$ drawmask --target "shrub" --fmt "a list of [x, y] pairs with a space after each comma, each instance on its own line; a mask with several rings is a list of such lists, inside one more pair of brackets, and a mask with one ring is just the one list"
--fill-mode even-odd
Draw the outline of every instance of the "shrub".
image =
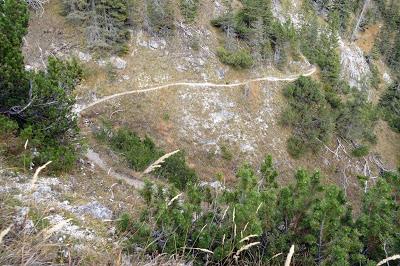
[[0, 115], [0, 135], [7, 135], [15, 133], [18, 128], [18, 124], [14, 121], [4, 116]]
[[199, 0], [180, 0], [180, 9], [183, 16], [187, 22], [193, 22], [195, 19], [197, 15], [199, 6], [200, 4]]
[[158, 1], [160, 0], [149, 0], [147, 4], [147, 12], [150, 26], [152, 31], [157, 34], [162, 35], [168, 35], [172, 34], [175, 28], [174, 23], [174, 12], [172, 6], [171, 0]]
[[243, 49], [238, 51], [232, 52], [227, 51], [225, 48], [221, 47], [217, 49], [217, 55], [222, 63], [238, 68], [250, 68], [253, 64], [253, 59], [251, 55], [248, 51], [244, 50]]
[[[82, 77], [82, 71], [76, 60], [62, 61], [53, 57], [49, 58], [46, 71], [31, 72], [25, 71], [22, 52], [22, 39], [27, 30], [28, 12], [25, 1], [8, 0], [0, 2], [0, 84], [2, 92], [0, 96], [0, 113], [6, 115], [17, 123], [6, 122], [1, 117], [1, 123], [6, 131], [16, 131], [14, 126], [18, 125], [17, 135], [24, 142], [29, 139], [29, 150], [24, 150], [21, 156], [25, 166], [31, 159], [37, 164], [50, 158], [54, 161], [47, 170], [64, 169], [71, 165], [76, 156], [75, 145], [79, 143], [79, 129], [77, 123], [77, 117], [72, 111], [75, 101], [73, 91]], [[34, 155], [34, 149], [38, 152], [39, 156]]]
[[288, 152], [293, 158], [298, 159], [302, 156], [307, 152], [307, 148], [305, 143], [299, 138], [292, 136], [287, 141], [287, 150]]
[[382, 111], [383, 118], [386, 120], [394, 131], [400, 133], [400, 83], [395, 83], [390, 86], [389, 86], [384, 94], [380, 100], [379, 105]]
[[[242, 7], [238, 10], [235, 8], [231, 8], [230, 11], [215, 19], [211, 20], [212, 25], [219, 28], [226, 33], [228, 42], [237, 41], [244, 41], [251, 51], [245, 53], [254, 57], [247, 56], [245, 66], [249, 68], [254, 60], [269, 63], [274, 62], [278, 67], [283, 68], [287, 64], [290, 55], [294, 57], [298, 54], [297, 34], [295, 29], [291, 23], [282, 23], [275, 18], [273, 14], [271, 1], [254, 0], [248, 1], [241, 1]], [[220, 53], [220, 58], [223, 63], [232, 64], [233, 59], [229, 55], [234, 53], [228, 53], [218, 48], [217, 53]]]
[[118, 231], [122, 233], [128, 231], [132, 225], [132, 218], [129, 213], [122, 213], [117, 221], [117, 223], [116, 227]]
[[181, 190], [185, 190], [189, 184], [196, 182], [198, 178], [194, 170], [187, 166], [184, 153], [179, 151], [178, 153], [166, 159], [161, 168], [157, 171], [157, 175], [165, 178], [172, 184], [177, 188]]
[[359, 92], [353, 92], [350, 98], [340, 106], [338, 112], [338, 116], [336, 120], [336, 125], [337, 133], [342, 137], [348, 140], [356, 142], [363, 142], [376, 143], [376, 137], [374, 133], [374, 129], [378, 117], [376, 108], [373, 104], [368, 102], [366, 95]]
[[[121, 153], [128, 163], [130, 167], [136, 171], [143, 171], [154, 162], [165, 154], [163, 150], [157, 148], [152, 139], [146, 136], [145, 138], [141, 138], [135, 133], [126, 128], [122, 128], [114, 132], [108, 128], [105, 128], [98, 132], [96, 136], [99, 140], [108, 142], [113, 150]], [[184, 152], [181, 151], [167, 158], [162, 164], [161, 167], [154, 172], [155, 175], [166, 179], [177, 188], [181, 190], [185, 190], [187, 185], [197, 181], [197, 176], [194, 170], [187, 165]]]
[[[324, 184], [319, 173], [311, 174], [302, 170], [295, 172], [295, 182], [287, 186], [278, 186], [276, 181], [277, 173], [269, 156], [261, 167], [262, 176], [257, 176], [254, 170], [246, 164], [239, 168], [237, 173], [238, 181], [235, 186], [219, 192], [192, 182], [185, 193], [181, 193], [171, 186], [158, 186], [147, 182], [142, 192], [146, 205], [139, 220], [132, 223], [129, 229], [123, 231], [122, 235], [128, 239], [125, 243], [125, 248], [129, 250], [138, 247], [145, 248], [145, 252], [153, 255], [163, 253], [185, 256], [186, 259], [200, 265], [204, 264], [227, 265], [237, 264], [242, 265], [256, 264], [283, 265], [286, 256], [273, 256], [281, 252], [287, 253], [293, 243], [296, 249], [296, 263], [300, 265], [312, 265], [316, 263], [323, 265], [376, 265], [377, 261], [386, 257], [385, 248], [381, 244], [381, 239], [385, 239], [387, 251], [393, 254], [400, 253], [398, 235], [400, 231], [398, 220], [400, 208], [396, 201], [400, 195], [400, 177], [394, 173], [378, 178], [377, 185], [369, 189], [363, 197], [362, 213], [355, 217], [341, 190], [337, 186]], [[128, 220], [123, 216], [120, 221]]]
[[288, 106], [281, 115], [281, 121], [283, 125], [290, 126], [293, 130], [293, 135], [288, 139], [287, 146], [289, 154], [296, 158], [298, 158], [306, 152], [310, 150], [315, 152], [319, 150], [322, 144], [329, 140], [334, 128], [334, 115], [325, 97], [325, 93], [322, 89], [320, 84], [307, 77], [301, 77], [295, 82], [287, 86], [284, 91], [284, 95], [288, 101]]
[[327, 84], [333, 87], [336, 87], [340, 76], [340, 57], [337, 51], [338, 41], [335, 30], [327, 28], [323, 29], [319, 28], [317, 18], [302, 27], [299, 34], [300, 38], [300, 46], [302, 51], [310, 62], [318, 65], [321, 69], [322, 80]]
[[129, 165], [133, 169], [137, 171], [142, 171], [146, 169], [149, 165], [163, 155], [163, 153], [161, 150], [157, 149], [153, 141], [147, 136], [142, 140], [136, 133], [132, 132], [125, 128], [123, 128], [114, 133], [109, 140], [111, 146], [114, 150], [119, 152], [123, 154]]
[[60, 145], [54, 144], [53, 147], [50, 143], [40, 149], [39, 155], [32, 158], [32, 162], [36, 165], [42, 165], [49, 161], [53, 161], [49, 166], [50, 170], [54, 172], [67, 172], [73, 169], [74, 166], [78, 159], [78, 153], [72, 145]]
[[135, 9], [136, 3], [135, 1], [116, 0], [95, 0], [91, 1], [69, 0], [63, 0], [63, 14], [67, 16], [68, 20], [77, 25], [85, 27], [88, 46], [94, 49], [107, 50], [121, 54], [126, 53], [128, 48], [126, 44], [130, 37], [129, 30], [132, 27], [133, 21], [130, 13]]
[[228, 161], [231, 161], [233, 159], [233, 155], [230, 150], [229, 150], [227, 146], [223, 145], [222, 147], [221, 145], [221, 150], [222, 158]]
[[363, 157], [369, 154], [369, 147], [365, 145], [363, 145], [361, 146], [356, 148], [352, 150], [352, 155], [355, 157]]

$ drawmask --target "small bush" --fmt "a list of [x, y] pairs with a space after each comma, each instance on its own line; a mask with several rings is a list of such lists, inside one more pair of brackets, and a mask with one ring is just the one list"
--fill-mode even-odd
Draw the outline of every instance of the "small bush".
[[117, 221], [117, 223], [116, 227], [119, 233], [120, 232], [125, 232], [129, 230], [132, 224], [132, 219], [129, 213], [123, 213], [119, 218]]
[[187, 22], [193, 22], [195, 19], [197, 15], [200, 2], [199, 0], [180, 0], [180, 9], [183, 16]]
[[299, 138], [291, 136], [287, 141], [287, 150], [288, 152], [293, 158], [298, 159], [303, 155], [306, 153], [307, 149], [306, 148], [306, 144]]
[[345, 102], [338, 108], [338, 115], [336, 119], [336, 128], [337, 132], [341, 137], [351, 141], [363, 143], [365, 141], [371, 143], [376, 143], [376, 137], [374, 133], [374, 128], [376, 124], [378, 117], [377, 109], [372, 103], [368, 102], [366, 95], [360, 92], [353, 92], [350, 98]]
[[247, 50], [243, 50], [243, 49], [238, 51], [232, 52], [227, 51], [225, 48], [221, 47], [217, 49], [217, 55], [222, 63], [233, 66], [233, 67], [238, 68], [250, 68], [253, 64], [253, 59], [251, 55]]
[[137, 171], [143, 171], [147, 167], [153, 162], [163, 155], [163, 153], [161, 150], [157, 149], [153, 141], [147, 136], [143, 139], [136, 135], [136, 133], [132, 132], [125, 128], [119, 129], [116, 133], [111, 136], [110, 141], [111, 146], [114, 150], [122, 153], [129, 164], [131, 168]]
[[221, 145], [221, 150], [222, 158], [228, 161], [231, 161], [233, 159], [233, 155], [230, 150], [229, 150], [227, 146], [223, 145], [222, 147]]
[[363, 145], [361, 146], [356, 148], [352, 150], [352, 155], [355, 157], [363, 157], [367, 155], [368, 155], [369, 151], [369, 147], [365, 145]]
[[[233, 186], [221, 191], [208, 188], [195, 183], [189, 184], [186, 192], [181, 193], [173, 187], [166, 185], [157, 185], [147, 182], [141, 193], [146, 205], [141, 214], [141, 218], [134, 221], [129, 228], [124, 227], [129, 223], [126, 214], [117, 222], [124, 221], [121, 236], [128, 240], [124, 243], [127, 250], [139, 247], [152, 256], [162, 253], [177, 256], [182, 256], [195, 265], [283, 265], [287, 256], [273, 256], [281, 252], [287, 253], [291, 245], [296, 246], [296, 265], [314, 265], [317, 260], [322, 265], [376, 265], [387, 253], [396, 254], [400, 251], [398, 236], [400, 228], [398, 222], [399, 206], [396, 201], [399, 197], [399, 175], [393, 174], [378, 178], [376, 183], [363, 196], [360, 212], [356, 217], [342, 190], [335, 185], [325, 185], [320, 174], [299, 170], [294, 175], [295, 182], [286, 186], [280, 186], [276, 181], [278, 174], [273, 165], [271, 158], [267, 157], [261, 167], [260, 177], [247, 163], [237, 170], [238, 182]], [[389, 242], [384, 248], [381, 244], [382, 235]]]
[[40, 150], [38, 156], [32, 158], [33, 163], [36, 165], [42, 165], [49, 161], [53, 162], [49, 165], [49, 169], [53, 172], [66, 172], [72, 169], [78, 159], [78, 155], [75, 149], [72, 145], [58, 145], [54, 144], [54, 146], [49, 145], [45, 146]]
[[379, 106], [380, 106], [382, 113], [383, 119], [384, 119], [388, 122], [391, 128], [396, 132], [400, 133], [400, 83], [395, 83], [390, 86], [387, 89], [385, 93], [380, 100]]
[[157, 171], [157, 175], [166, 178], [170, 183], [175, 185], [175, 187], [181, 190], [185, 190], [188, 184], [191, 184], [196, 182], [198, 178], [194, 170], [187, 166], [184, 153], [180, 152], [165, 160], [161, 168]]
[[0, 115], [0, 135], [7, 135], [15, 133], [18, 128], [18, 124], [14, 121], [2, 115]]
[[[141, 138], [135, 133], [126, 128], [122, 128], [114, 132], [108, 128], [100, 130], [96, 137], [102, 141], [107, 141], [113, 150], [121, 153], [128, 163], [130, 167], [136, 171], [143, 171], [154, 162], [165, 154], [164, 151], [156, 147], [155, 143], [149, 137]], [[189, 167], [186, 162], [184, 152], [180, 152], [168, 158], [162, 163], [161, 167], [153, 173], [158, 176], [166, 179], [177, 188], [181, 190], [185, 190], [187, 185], [197, 181], [197, 176], [194, 170]]]
[[328, 141], [333, 132], [334, 126], [334, 114], [329, 103], [327, 102], [325, 92], [321, 89], [321, 84], [307, 77], [301, 77], [295, 82], [287, 86], [284, 91], [284, 95], [289, 103], [288, 107], [284, 110], [281, 116], [281, 123], [285, 126], [290, 126], [294, 134], [288, 139], [287, 146], [289, 154], [295, 158], [298, 158], [306, 152], [309, 151], [317, 152], [323, 144]]
[[150, 30], [157, 34], [162, 35], [171, 35], [175, 28], [174, 22], [175, 18], [174, 11], [172, 7], [172, 4], [170, 0], [165, 0], [161, 1], [157, 0], [149, 0], [147, 4], [147, 12], [151, 29]]

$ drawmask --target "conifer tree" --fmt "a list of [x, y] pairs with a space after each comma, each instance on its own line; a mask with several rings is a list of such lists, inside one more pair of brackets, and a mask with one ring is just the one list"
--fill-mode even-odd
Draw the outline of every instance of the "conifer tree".
[[23, 43], [22, 39], [26, 32], [28, 21], [28, 12], [26, 2], [17, 0], [5, 0], [0, 2], [0, 111], [5, 111], [14, 106], [23, 106], [28, 99], [29, 91], [29, 83], [27, 79], [24, 67], [24, 60], [21, 51]]

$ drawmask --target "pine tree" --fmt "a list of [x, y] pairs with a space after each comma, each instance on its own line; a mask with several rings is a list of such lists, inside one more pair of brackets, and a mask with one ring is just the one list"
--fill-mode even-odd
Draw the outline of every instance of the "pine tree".
[[22, 39], [25, 34], [26, 34], [28, 21], [28, 12], [26, 2], [17, 0], [5, 0], [0, 2], [0, 111], [8, 111], [11, 107], [24, 105], [28, 101], [29, 93], [29, 86], [24, 67], [24, 61], [21, 49], [23, 44]]
[[400, 232], [400, 209], [399, 205], [400, 193], [400, 176], [395, 173], [386, 173], [383, 177], [378, 179], [376, 185], [372, 186], [363, 197], [362, 213], [357, 220], [357, 227], [360, 233], [360, 239], [364, 245], [362, 252], [368, 260], [371, 260], [376, 262], [388, 256], [388, 254], [400, 254], [400, 242], [399, 238]]

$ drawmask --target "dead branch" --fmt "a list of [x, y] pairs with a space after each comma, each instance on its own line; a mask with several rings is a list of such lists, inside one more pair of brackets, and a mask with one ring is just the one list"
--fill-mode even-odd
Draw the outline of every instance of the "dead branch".
[[349, 184], [347, 174], [346, 176], [346, 171], [348, 167], [349, 169], [350, 165], [348, 165], [342, 169], [343, 180], [342, 183], [345, 194], [347, 197], [347, 189]]
[[377, 158], [376, 155], [371, 155], [369, 158], [371, 162], [375, 164], [379, 169], [382, 172], [390, 172], [393, 170], [386, 168], [388, 167], [385, 167], [381, 159], [382, 158]]
[[389, 257], [381, 261], [376, 265], [379, 266], [380, 266], [390, 261], [396, 260], [400, 260], [400, 255], [396, 255]]
[[356, 24], [352, 34], [351, 39], [352, 41], [355, 40], [355, 37], [357, 33], [362, 20], [363, 20], [364, 16], [365, 13], [369, 4], [370, 0], [365, 0], [363, 7]]
[[40, 43], [37, 43], [37, 47], [39, 48], [40, 54], [40, 58], [43, 66], [46, 70], [46, 65], [43, 58], [43, 51], [39, 44]]

